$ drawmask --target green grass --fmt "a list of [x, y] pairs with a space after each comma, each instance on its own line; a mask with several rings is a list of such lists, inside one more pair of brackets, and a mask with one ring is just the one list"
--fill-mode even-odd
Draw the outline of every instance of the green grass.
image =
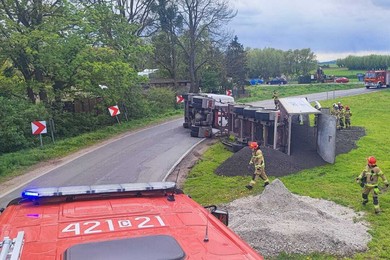
[[272, 99], [272, 94], [274, 90], [277, 90], [280, 98], [291, 96], [307, 94], [323, 92], [338, 90], [344, 90], [365, 87], [360, 83], [336, 84], [320, 83], [318, 84], [301, 84], [274, 86], [276, 85], [263, 85], [251, 86], [246, 88], [250, 96], [248, 97], [237, 99], [237, 102], [245, 103], [270, 99]]
[[92, 145], [96, 144], [112, 137], [128, 131], [138, 129], [172, 119], [182, 115], [182, 110], [174, 110], [169, 113], [152, 118], [146, 118], [124, 122], [110, 126], [100, 130], [75, 137], [57, 141], [55, 144], [50, 143], [46, 144], [42, 147], [4, 154], [0, 156], [0, 182], [4, 182], [27, 171], [32, 166], [40, 162], [46, 161], [51, 159], [60, 158]]
[[[335, 67], [323, 68], [323, 71], [325, 75], [330, 76], [341, 77], [345, 77], [349, 78], [350, 82], [358, 82], [357, 74], [360, 73], [365, 74], [366, 71], [364, 70], [348, 70], [348, 68], [340, 68], [336, 66]], [[314, 73], [315, 73], [315, 71], [311, 72]]]
[[[361, 187], [354, 182], [355, 178], [362, 170], [366, 163], [366, 158], [372, 154], [378, 159], [378, 165], [390, 180], [390, 173], [390, 90], [383, 91], [362, 95], [342, 98], [341, 102], [345, 105], [349, 105], [353, 113], [351, 120], [353, 126], [360, 126], [366, 128], [366, 135], [357, 142], [357, 148], [348, 153], [337, 156], [335, 164], [329, 164], [324, 166], [302, 171], [291, 175], [279, 178], [292, 193], [330, 200], [342, 205], [350, 207], [358, 211], [363, 211], [367, 213], [365, 218], [371, 225], [370, 234], [374, 237], [370, 243], [368, 252], [355, 254], [353, 259], [389, 259], [390, 253], [390, 191], [379, 195], [380, 206], [385, 213], [375, 216], [371, 197], [370, 202], [365, 208], [361, 204]], [[232, 154], [220, 144], [216, 144], [208, 150], [197, 164], [193, 168], [184, 184], [184, 192], [191, 195], [194, 200], [203, 205], [226, 203], [243, 196], [260, 193], [263, 189], [259, 184], [251, 192], [244, 189], [250, 177], [228, 177], [218, 176], [212, 172]], [[337, 259], [336, 257], [320, 254], [312, 254], [307, 256], [297, 255], [282, 255], [274, 259]], [[321, 103], [324, 108], [339, 100], [327, 100]]]

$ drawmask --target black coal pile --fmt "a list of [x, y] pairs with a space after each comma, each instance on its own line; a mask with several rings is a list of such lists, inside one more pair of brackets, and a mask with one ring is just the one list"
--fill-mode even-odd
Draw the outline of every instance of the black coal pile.
[[[290, 156], [280, 151], [267, 147], [261, 146], [265, 160], [266, 171], [267, 175], [278, 177], [294, 173], [302, 170], [321, 166], [327, 164], [317, 153], [315, 149], [315, 139], [303, 135], [301, 136], [293, 136], [292, 141], [292, 148]], [[252, 175], [254, 170], [253, 166], [249, 166], [249, 161], [251, 157], [251, 150], [247, 147], [246, 147], [235, 153], [228, 159], [224, 162], [216, 169], [215, 173], [222, 176], [241, 176]], [[361, 127], [354, 127], [337, 131], [336, 138], [336, 155], [348, 152], [356, 147], [356, 141], [365, 135], [365, 130]]]

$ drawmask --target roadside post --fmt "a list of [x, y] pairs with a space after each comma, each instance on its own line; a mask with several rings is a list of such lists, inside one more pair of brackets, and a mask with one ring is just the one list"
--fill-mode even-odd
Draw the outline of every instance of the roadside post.
[[118, 123], [119, 125], [120, 123], [119, 119], [117, 115], [121, 114], [120, 113], [120, 111], [118, 105], [114, 105], [116, 106], [112, 106], [108, 108], [109, 111], [111, 116], [116, 118], [116, 119]]
[[33, 121], [32, 123], [31, 121], [32, 130], [32, 134], [35, 135], [39, 135], [40, 140], [40, 144], [42, 148], [43, 146], [42, 134], [46, 134], [47, 132], [46, 121]]
[[50, 118], [49, 121], [50, 130], [53, 143], [54, 145], [55, 143], [54, 133], [55, 131], [55, 127], [53, 118]]

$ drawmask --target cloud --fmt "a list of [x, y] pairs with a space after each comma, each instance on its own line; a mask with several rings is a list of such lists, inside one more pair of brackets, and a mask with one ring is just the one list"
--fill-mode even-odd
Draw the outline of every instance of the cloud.
[[372, 0], [372, 3], [375, 5], [386, 8], [390, 9], [390, 1], [386, 0]]
[[377, 53], [390, 52], [390, 7], [390, 1], [380, 0], [329, 0], [323, 1], [301, 0], [235, 0], [231, 6], [239, 12], [229, 25], [244, 47], [257, 48], [270, 47], [283, 50], [309, 48], [316, 53], [360, 53], [367, 52]]

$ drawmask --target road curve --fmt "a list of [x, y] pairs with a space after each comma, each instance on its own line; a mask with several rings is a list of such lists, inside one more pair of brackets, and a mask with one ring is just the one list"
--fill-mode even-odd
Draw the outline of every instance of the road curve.
[[[58, 165], [54, 165], [37, 173], [26, 179], [21, 178], [12, 180], [4, 185], [7, 189], [2, 189], [0, 196], [0, 207], [4, 207], [9, 201], [19, 196], [24, 188], [60, 186], [106, 184], [133, 182], [147, 182], [164, 180], [167, 175], [181, 159], [188, 152], [203, 139], [190, 137], [189, 130], [182, 127], [183, 119], [177, 119], [165, 123], [128, 134], [105, 143], [80, 155], [74, 156]], [[309, 101], [335, 99], [340, 97], [370, 93], [377, 90], [368, 90], [364, 88], [343, 90], [304, 95], [298, 97], [307, 97]], [[252, 105], [272, 108], [274, 105], [272, 100], [251, 103]]]

